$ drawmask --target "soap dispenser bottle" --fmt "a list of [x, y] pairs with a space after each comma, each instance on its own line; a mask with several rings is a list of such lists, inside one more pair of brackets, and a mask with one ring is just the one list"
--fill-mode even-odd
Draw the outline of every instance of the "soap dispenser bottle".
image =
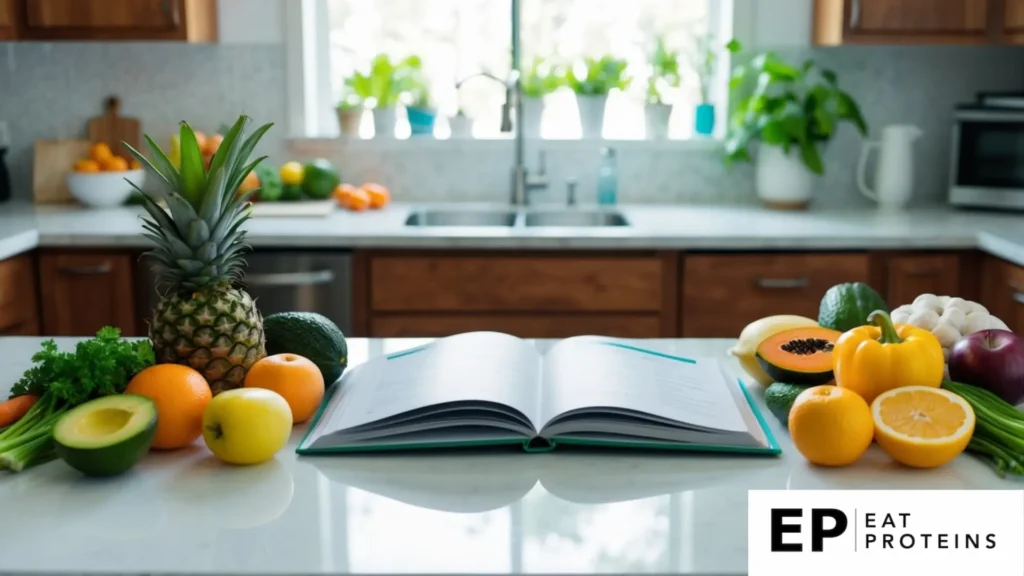
[[617, 200], [618, 171], [617, 168], [616, 155], [614, 149], [607, 147], [603, 147], [600, 152], [601, 156], [597, 180], [597, 199], [599, 204], [604, 205], [614, 205]]
[[6, 158], [9, 147], [9, 135], [6, 122], [0, 122], [0, 203], [9, 201], [11, 197], [11, 185], [9, 173], [6, 164]]

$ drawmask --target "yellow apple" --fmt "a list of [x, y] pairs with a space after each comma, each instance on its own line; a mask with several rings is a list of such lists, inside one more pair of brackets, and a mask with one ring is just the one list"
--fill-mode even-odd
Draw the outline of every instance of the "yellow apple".
[[276, 392], [257, 388], [241, 388], [220, 393], [209, 402], [203, 416], [203, 437], [208, 448], [221, 460], [234, 464], [255, 464], [269, 460], [287, 443], [293, 425], [291, 410], [286, 400]]

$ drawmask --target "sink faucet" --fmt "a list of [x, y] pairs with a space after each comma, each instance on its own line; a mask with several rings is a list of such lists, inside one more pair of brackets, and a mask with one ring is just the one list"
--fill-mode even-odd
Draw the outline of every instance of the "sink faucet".
[[[520, 0], [511, 0], [512, 20], [511, 59], [511, 68], [508, 78], [504, 81], [490, 73], [484, 72], [475, 73], [456, 83], [456, 90], [471, 78], [482, 77], [502, 83], [506, 90], [506, 97], [502, 109], [501, 132], [506, 133], [512, 132], [514, 126], [514, 152], [513, 165], [511, 173], [510, 202], [513, 206], [524, 206], [530, 203], [530, 192], [548, 188], [544, 155], [541, 151], [539, 171], [532, 177], [525, 165], [525, 145], [522, 97], [521, 50], [520, 23]], [[513, 127], [512, 114], [515, 109], [515, 121]]]

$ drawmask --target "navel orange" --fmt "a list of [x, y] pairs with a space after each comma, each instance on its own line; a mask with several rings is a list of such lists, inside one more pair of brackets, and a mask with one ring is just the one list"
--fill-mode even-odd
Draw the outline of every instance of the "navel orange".
[[101, 163], [111, 158], [113, 155], [111, 148], [104, 142], [97, 142], [91, 145], [89, 153], [89, 157], [96, 162]]
[[807, 389], [798, 395], [791, 409], [788, 422], [791, 438], [798, 451], [810, 462], [824, 466], [843, 466], [851, 464], [860, 458], [871, 444], [874, 434], [874, 425], [869, 407], [864, 399], [851, 390], [829, 385], [822, 385]]
[[129, 164], [126, 158], [118, 156], [113, 156], [100, 162], [103, 171], [127, 171], [129, 168]]
[[368, 196], [370, 200], [370, 207], [376, 209], [386, 206], [390, 200], [390, 193], [388, 189], [380, 184], [372, 183], [366, 183], [361, 188]]
[[76, 172], [93, 173], [101, 171], [101, 166], [96, 160], [90, 159], [79, 159], [74, 166], [74, 171]]
[[325, 387], [323, 377], [318, 367], [311, 360], [296, 354], [284, 353], [266, 357], [256, 362], [246, 375], [244, 386], [271, 390], [283, 396], [291, 409], [293, 422], [298, 423], [306, 421], [315, 413], [323, 398]]
[[967, 401], [948, 390], [923, 386], [910, 386], [891, 390], [878, 396], [870, 406], [874, 422], [876, 439], [880, 447], [896, 461], [911, 467], [932, 468], [946, 464], [964, 451], [972, 437], [976, 419], [973, 409]]
[[157, 432], [151, 447], [159, 449], [175, 449], [189, 445], [201, 436], [204, 410], [212, 398], [211, 390], [205, 378], [197, 371], [187, 366], [175, 364], [158, 364], [139, 372], [131, 381], [124, 393], [141, 395], [151, 399], [157, 407]]

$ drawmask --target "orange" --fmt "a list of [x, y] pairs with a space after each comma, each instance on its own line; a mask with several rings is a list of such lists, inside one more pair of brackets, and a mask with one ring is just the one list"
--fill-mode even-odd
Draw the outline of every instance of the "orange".
[[367, 183], [362, 186], [362, 189], [369, 195], [370, 201], [370, 207], [375, 209], [384, 207], [390, 202], [390, 194], [388, 189], [381, 185], [374, 183]]
[[354, 191], [358, 190], [358, 188], [350, 184], [340, 183], [334, 190], [332, 194], [337, 203], [343, 207], [345, 206], [344, 201], [344, 197]]
[[975, 414], [971, 405], [959, 396], [947, 390], [923, 386], [909, 386], [891, 390], [878, 396], [870, 406], [875, 427], [875, 437], [880, 447], [896, 461], [911, 467], [924, 468], [935, 468], [951, 461], [964, 451], [971, 439], [975, 425]]
[[127, 171], [129, 167], [128, 161], [124, 158], [119, 156], [114, 156], [101, 162], [101, 166], [104, 171]]
[[202, 154], [205, 149], [207, 145], [207, 137], [204, 132], [198, 131], [194, 131], [194, 135], [198, 145], [198, 147]]
[[204, 144], [201, 148], [201, 150], [204, 155], [210, 156], [214, 156], [223, 142], [224, 138], [221, 134], [213, 134], [206, 139]]
[[74, 171], [79, 172], [92, 173], [101, 171], [101, 166], [96, 160], [90, 159], [80, 159], [74, 166]]
[[788, 422], [790, 435], [798, 451], [810, 462], [824, 466], [846, 466], [856, 461], [868, 450], [874, 435], [874, 425], [869, 407], [863, 398], [851, 390], [829, 385], [823, 385], [807, 389], [798, 395], [791, 409]]
[[141, 169], [141, 164], [138, 160], [132, 159], [129, 164], [130, 168], [130, 169], [135, 170]]
[[360, 188], [354, 188], [343, 193], [340, 198], [341, 205], [346, 208], [353, 211], [363, 211], [370, 207], [371, 201], [369, 194], [364, 190]]
[[261, 183], [258, 177], [254, 171], [250, 171], [243, 180], [237, 191], [238, 194], [242, 194], [254, 191], [260, 187]]
[[151, 446], [160, 449], [175, 449], [189, 445], [201, 436], [204, 410], [212, 398], [211, 390], [205, 378], [197, 371], [187, 366], [175, 364], [158, 364], [139, 372], [127, 386], [125, 393], [139, 394], [150, 398], [156, 406], [158, 418], [156, 436]]
[[323, 377], [318, 367], [311, 360], [296, 354], [284, 353], [266, 357], [256, 362], [246, 375], [244, 387], [261, 388], [273, 391], [284, 397], [291, 409], [293, 422], [298, 423], [306, 421], [315, 413], [323, 398], [325, 386]]
[[90, 146], [89, 157], [96, 162], [101, 163], [111, 158], [113, 155], [111, 148], [104, 142], [96, 142]]

